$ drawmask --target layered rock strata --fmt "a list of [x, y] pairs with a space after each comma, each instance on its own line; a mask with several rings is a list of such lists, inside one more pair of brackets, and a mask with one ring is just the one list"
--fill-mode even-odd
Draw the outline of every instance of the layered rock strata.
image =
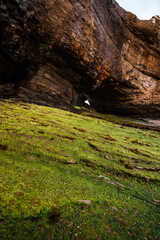
[[114, 112], [126, 114], [159, 115], [160, 111], [160, 19], [157, 15], [150, 20], [144, 21], [140, 20], [133, 14], [124, 10], [113, 0], [12, 0], [1, 0], [0, 7], [0, 96], [6, 98], [11, 97], [56, 106], [67, 106], [81, 104], [84, 100], [88, 99], [93, 107], [97, 110], [103, 112]]

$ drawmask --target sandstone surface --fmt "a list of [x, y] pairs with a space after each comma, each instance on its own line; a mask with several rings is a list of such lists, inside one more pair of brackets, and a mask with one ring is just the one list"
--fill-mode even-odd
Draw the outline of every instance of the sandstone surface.
[[149, 20], [140, 20], [133, 14], [124, 10], [113, 0], [6, 0], [1, 0], [0, 7], [0, 96], [4, 98], [15, 98], [55, 106], [63, 106], [67, 107], [83, 103], [87, 98], [90, 102], [92, 107], [101, 112], [105, 113], [110, 112], [128, 114], [155, 115], [160, 116], [160, 18], [156, 16]]

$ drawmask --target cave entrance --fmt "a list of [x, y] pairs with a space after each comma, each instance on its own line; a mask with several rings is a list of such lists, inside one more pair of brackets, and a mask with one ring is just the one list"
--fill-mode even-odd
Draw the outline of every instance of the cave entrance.
[[83, 102], [86, 104], [90, 106], [90, 103], [88, 99], [87, 99]]

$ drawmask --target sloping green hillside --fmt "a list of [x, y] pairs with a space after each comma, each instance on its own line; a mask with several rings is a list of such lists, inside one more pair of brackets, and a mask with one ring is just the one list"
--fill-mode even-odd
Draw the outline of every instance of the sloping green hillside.
[[0, 224], [0, 239], [5, 240], [30, 240], [35, 239], [62, 240], [75, 239], [79, 240], [132, 239], [160, 239], [160, 139], [160, 132], [122, 126], [103, 119], [96, 118], [91, 115], [80, 115], [57, 109], [32, 104], [4, 101], [0, 101], [0, 169], [1, 177], [0, 182], [1, 186]]

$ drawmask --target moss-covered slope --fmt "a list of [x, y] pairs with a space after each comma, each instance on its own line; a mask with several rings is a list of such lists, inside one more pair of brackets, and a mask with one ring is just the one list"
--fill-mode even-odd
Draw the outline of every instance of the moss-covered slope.
[[1, 224], [0, 239], [7, 240], [15, 239], [17, 240], [48, 239], [61, 240], [76, 239], [80, 240], [121, 239], [160, 239], [160, 173], [160, 155], [159, 151], [160, 135], [158, 131], [144, 130], [119, 125], [111, 122], [112, 117], [101, 119], [96, 118], [91, 115], [80, 115], [57, 109], [32, 104], [4, 101], [0, 101], [0, 155], [1, 191], [0, 220]]

